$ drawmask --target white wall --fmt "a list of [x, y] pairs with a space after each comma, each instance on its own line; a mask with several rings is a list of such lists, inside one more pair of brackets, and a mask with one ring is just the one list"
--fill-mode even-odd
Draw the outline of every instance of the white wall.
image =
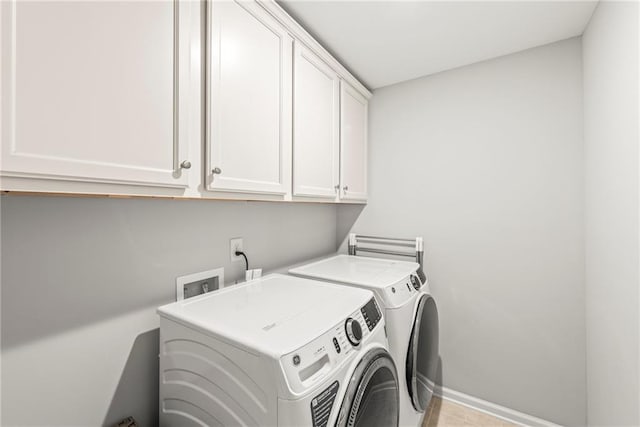
[[[585, 425], [585, 380], [582, 71], [580, 38], [573, 39], [376, 90], [370, 109], [370, 202], [352, 227], [355, 232], [394, 236], [425, 237], [426, 265], [440, 313], [442, 378], [445, 387], [564, 425]], [[341, 240], [359, 212], [351, 207], [339, 209], [338, 236]]]
[[176, 276], [224, 266], [228, 281], [243, 276], [244, 263], [230, 263], [228, 249], [230, 237], [242, 237], [251, 265], [272, 268], [335, 251], [336, 243], [336, 208], [331, 205], [201, 201], [129, 200], [1, 196], [2, 323], [2, 425], [83, 426], [111, 425], [127, 415], [133, 415], [141, 426], [157, 426], [158, 396], [158, 320], [154, 308], [174, 299]]
[[639, 286], [639, 186], [638, 79], [640, 75], [638, 65], [638, 2], [601, 1], [596, 10], [583, 37], [586, 206], [586, 296], [588, 419], [588, 425], [640, 426], [640, 400], [639, 377], [640, 373]]

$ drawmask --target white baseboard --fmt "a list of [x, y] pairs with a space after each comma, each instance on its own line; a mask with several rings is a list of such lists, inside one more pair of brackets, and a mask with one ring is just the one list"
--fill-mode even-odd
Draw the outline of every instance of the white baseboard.
[[[434, 387], [434, 395], [446, 400], [459, 404], [495, 417], [521, 426], [530, 427], [561, 427], [559, 425], [543, 419], [502, 406], [441, 386]], [[417, 378], [420, 382], [426, 385], [429, 381], [424, 378]]]

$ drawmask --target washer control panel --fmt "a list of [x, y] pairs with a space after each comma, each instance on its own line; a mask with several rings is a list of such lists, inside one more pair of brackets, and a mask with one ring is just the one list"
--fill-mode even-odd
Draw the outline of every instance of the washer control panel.
[[361, 343], [367, 339], [374, 329], [382, 323], [382, 314], [373, 296], [366, 304], [319, 337], [302, 347], [281, 357], [280, 364], [286, 377], [287, 382], [291, 390], [295, 392], [301, 392], [311, 385], [323, 380], [345, 359], [351, 356], [352, 352], [357, 351], [362, 347]]
[[361, 308], [362, 315], [369, 330], [373, 330], [378, 323], [382, 319], [382, 314], [376, 302], [375, 298], [372, 298], [366, 305]]

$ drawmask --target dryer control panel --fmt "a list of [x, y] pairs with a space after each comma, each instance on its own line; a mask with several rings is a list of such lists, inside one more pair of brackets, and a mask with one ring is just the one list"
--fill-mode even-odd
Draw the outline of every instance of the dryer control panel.
[[335, 325], [328, 331], [308, 344], [296, 350], [281, 357], [280, 363], [290, 389], [295, 392], [302, 392], [312, 385], [322, 380], [355, 351], [359, 350], [376, 327], [383, 327], [383, 316], [373, 296], [364, 306], [354, 312], [343, 321]]
[[383, 291], [383, 296], [385, 308], [396, 308], [403, 305], [413, 298], [422, 287], [422, 282], [416, 274], [412, 274], [397, 283], [386, 287]]

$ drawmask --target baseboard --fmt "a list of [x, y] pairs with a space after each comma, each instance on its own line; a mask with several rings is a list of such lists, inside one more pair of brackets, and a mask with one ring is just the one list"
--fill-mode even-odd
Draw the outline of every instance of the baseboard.
[[[502, 406], [441, 386], [435, 386], [433, 394], [446, 400], [465, 406], [518, 425], [528, 427], [560, 427], [559, 425], [543, 419]], [[418, 378], [419, 381], [425, 385], [430, 382], [425, 378]]]

